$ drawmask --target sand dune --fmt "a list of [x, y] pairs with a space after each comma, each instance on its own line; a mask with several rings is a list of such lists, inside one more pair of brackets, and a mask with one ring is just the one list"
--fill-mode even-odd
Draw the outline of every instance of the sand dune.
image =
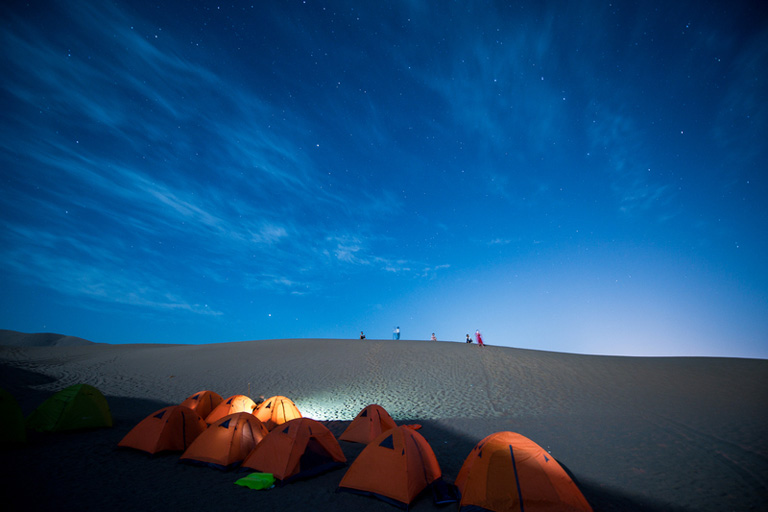
[[68, 346], [89, 345], [93, 342], [81, 338], [53, 333], [26, 333], [9, 330], [0, 330], [0, 345], [13, 346], [23, 346], [27, 347], [36, 346]]
[[[334, 493], [344, 469], [271, 491], [253, 491], [233, 485], [239, 474], [178, 464], [178, 454], [151, 458], [137, 452], [116, 449], [117, 442], [146, 415], [163, 406], [178, 403], [197, 390], [210, 389], [226, 397], [235, 394], [285, 395], [293, 399], [304, 415], [323, 421], [337, 436], [363, 407], [373, 402], [382, 405], [398, 423], [422, 423], [421, 432], [433, 447], [446, 479], [452, 482], [475, 443], [490, 433], [509, 429], [533, 439], [569, 468], [595, 511], [644, 510], [650, 511], [765, 510], [768, 483], [768, 361], [715, 358], [640, 358], [587, 356], [441, 342], [413, 341], [300, 339], [255, 341], [206, 345], [122, 345], [92, 344], [41, 347], [18, 344], [0, 347], [0, 386], [14, 394], [27, 415], [51, 393], [80, 381], [96, 386], [107, 396], [115, 421], [114, 428], [88, 432], [31, 436], [28, 446], [6, 450], [0, 482], [17, 509], [40, 510], [45, 508], [93, 510], [109, 507], [121, 510], [166, 510], [166, 505], [226, 508], [246, 505], [271, 510], [396, 510], [390, 505], [365, 497]], [[415, 502], [413, 510], [437, 510], [428, 495]], [[341, 443], [350, 461], [363, 446]]]

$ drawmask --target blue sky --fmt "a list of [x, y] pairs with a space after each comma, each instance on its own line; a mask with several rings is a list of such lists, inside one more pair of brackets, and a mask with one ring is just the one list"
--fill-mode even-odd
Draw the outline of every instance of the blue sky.
[[458, 340], [480, 328], [489, 344], [593, 354], [768, 356], [768, 19], [759, 2], [579, 2], [571, 5], [537, 2], [329, 2], [299, 1], [263, 2], [13, 2], [2, 7], [0, 159], [0, 283], [3, 287], [0, 327], [29, 332], [61, 332], [101, 342], [198, 343], [296, 337], [389, 338], [398, 324], [406, 339]]

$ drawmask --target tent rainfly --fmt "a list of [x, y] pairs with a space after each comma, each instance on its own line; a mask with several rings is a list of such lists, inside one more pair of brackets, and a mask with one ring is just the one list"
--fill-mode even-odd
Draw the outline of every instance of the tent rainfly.
[[383, 432], [397, 426], [395, 422], [386, 410], [382, 407], [376, 404], [372, 404], [365, 407], [355, 418], [340, 436], [338, 440], [367, 444], [378, 436]]
[[154, 454], [164, 451], [184, 451], [207, 427], [205, 421], [193, 410], [185, 406], [177, 405], [163, 408], [149, 415], [139, 423], [119, 442], [117, 446], [132, 448]]
[[489, 435], [478, 443], [466, 458], [460, 470], [455, 483], [460, 493], [460, 512], [483, 510], [492, 511], [535, 511], [554, 510], [566, 512], [592, 512], [590, 506], [576, 485], [556, 460], [535, 442], [519, 434], [505, 431]]
[[104, 427], [112, 427], [113, 422], [110, 410], [105, 397], [97, 388], [87, 384], [77, 384], [68, 387], [56, 393], [45, 401], [27, 418], [26, 423], [27, 428], [43, 432], [54, 432]]

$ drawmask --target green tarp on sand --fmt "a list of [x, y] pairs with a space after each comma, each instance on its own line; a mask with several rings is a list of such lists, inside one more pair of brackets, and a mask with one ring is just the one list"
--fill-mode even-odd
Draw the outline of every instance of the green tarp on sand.
[[236, 481], [235, 484], [258, 490], [271, 488], [275, 483], [275, 479], [273, 475], [269, 473], [252, 473]]

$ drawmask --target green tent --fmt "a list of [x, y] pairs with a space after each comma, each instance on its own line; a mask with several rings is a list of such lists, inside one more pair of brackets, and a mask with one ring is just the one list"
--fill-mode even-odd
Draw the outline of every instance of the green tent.
[[102, 393], [94, 387], [87, 384], [77, 384], [68, 387], [56, 393], [40, 405], [26, 420], [26, 427], [42, 432], [54, 432], [112, 426], [112, 418], [108, 404]]
[[22, 410], [13, 396], [5, 390], [0, 388], [0, 444], [4, 445], [9, 444], [19, 444], [26, 442], [26, 435]]

